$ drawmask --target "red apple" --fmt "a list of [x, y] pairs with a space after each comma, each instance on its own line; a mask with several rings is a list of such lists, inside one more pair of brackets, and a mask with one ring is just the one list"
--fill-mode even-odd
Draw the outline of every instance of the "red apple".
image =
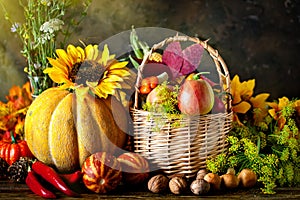
[[139, 154], [131, 152], [127, 152], [122, 154], [117, 158], [121, 165], [124, 183], [132, 184], [136, 185], [141, 183], [145, 181], [148, 178], [150, 169], [149, 168], [149, 164], [147, 160]]
[[195, 115], [199, 114], [201, 115], [209, 113], [212, 109], [214, 104], [214, 95], [213, 90], [211, 86], [206, 80], [200, 78], [196, 80], [192, 79], [190, 80], [185, 80], [183, 84], [181, 85], [180, 90], [178, 96], [178, 106], [180, 111], [184, 114], [191, 115]]

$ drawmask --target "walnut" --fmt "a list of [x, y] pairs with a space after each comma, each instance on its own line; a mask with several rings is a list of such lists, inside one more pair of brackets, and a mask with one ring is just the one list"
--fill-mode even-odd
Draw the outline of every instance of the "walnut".
[[196, 195], [202, 195], [208, 193], [210, 189], [210, 184], [206, 181], [203, 179], [197, 179], [193, 181], [190, 186], [191, 191]]
[[156, 193], [161, 193], [165, 191], [168, 187], [169, 179], [165, 176], [161, 174], [160, 174], [153, 176], [148, 182], [148, 188], [151, 192]]
[[187, 182], [185, 178], [183, 177], [176, 176], [172, 178], [169, 182], [169, 188], [172, 193], [176, 194], [180, 194], [186, 191], [187, 186]]
[[197, 173], [196, 179], [203, 179], [206, 174], [207, 174], [207, 170], [205, 169], [200, 169]]

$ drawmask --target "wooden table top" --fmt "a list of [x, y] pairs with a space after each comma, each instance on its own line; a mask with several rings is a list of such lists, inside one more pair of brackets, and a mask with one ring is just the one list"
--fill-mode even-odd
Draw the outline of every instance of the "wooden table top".
[[[179, 200], [186, 199], [184, 200], [195, 199], [221, 199], [225, 200], [240, 199], [245, 199], [249, 200], [254, 199], [265, 199], [269, 200], [282, 199], [300, 199], [300, 188], [278, 188], [275, 195], [266, 195], [262, 194], [259, 188], [255, 188], [247, 190], [240, 189], [231, 191], [221, 191], [217, 193], [210, 193], [206, 195], [202, 196], [197, 196], [189, 193], [182, 195], [175, 195], [170, 192], [167, 192], [163, 194], [155, 194], [148, 191], [147, 188], [139, 187], [131, 187], [119, 186], [118, 188], [109, 194], [97, 194], [90, 192], [86, 190], [79, 191], [81, 194], [81, 198], [86, 199], [154, 199]], [[6, 181], [0, 181], [0, 199], [42, 199], [42, 198], [33, 193], [27, 186], [26, 184], [10, 183]], [[79, 199], [77, 198], [69, 197], [59, 192], [55, 192], [57, 195], [58, 199]]]

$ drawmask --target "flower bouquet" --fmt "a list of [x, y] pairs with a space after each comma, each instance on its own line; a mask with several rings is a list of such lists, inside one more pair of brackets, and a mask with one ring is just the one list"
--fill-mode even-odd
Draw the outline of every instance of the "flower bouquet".
[[46, 89], [53, 86], [53, 82], [43, 71], [50, 66], [47, 57], [51, 58], [55, 56], [55, 50], [58, 44], [63, 48], [66, 42], [74, 30], [74, 29], [81, 21], [86, 14], [87, 9], [92, 1], [90, 0], [83, 0], [82, 13], [75, 12], [74, 2], [67, 0], [20, 0], [20, 6], [24, 9], [24, 23], [14, 22], [2, 3], [1, 4], [5, 14], [5, 18], [12, 24], [11, 31], [17, 34], [22, 43], [23, 47], [20, 53], [26, 58], [27, 66], [23, 69], [27, 74], [31, 84], [33, 96], [37, 96]]
[[299, 154], [300, 150], [299, 148], [300, 108], [300, 100], [294, 99], [291, 100], [286, 97], [279, 98], [278, 100], [272, 102], [268, 102], [269, 93], [262, 93], [254, 96], [255, 79], [241, 82], [239, 76], [237, 75], [233, 77], [231, 84], [231, 90], [233, 98], [232, 107], [234, 116], [232, 130], [229, 132], [227, 140], [229, 145], [228, 151], [218, 155], [214, 158], [207, 161], [207, 169], [215, 173], [224, 173], [229, 168], [234, 168], [238, 174], [242, 169], [247, 168], [252, 169], [258, 175], [258, 184], [261, 188], [262, 192], [266, 194], [275, 194], [277, 186], [284, 187], [290, 187], [299, 186], [300, 182]]

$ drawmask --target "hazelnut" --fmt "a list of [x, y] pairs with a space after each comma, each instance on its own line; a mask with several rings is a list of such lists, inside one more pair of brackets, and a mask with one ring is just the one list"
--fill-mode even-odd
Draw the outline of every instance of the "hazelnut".
[[209, 173], [204, 176], [204, 180], [205, 180], [210, 184], [211, 184], [212, 189], [216, 190], [220, 190], [221, 184], [221, 177], [217, 174], [213, 173]]
[[161, 193], [165, 191], [168, 187], [169, 179], [165, 176], [161, 174], [160, 174], [153, 176], [148, 182], [148, 188], [151, 192], [156, 193]]
[[221, 177], [222, 183], [220, 184], [226, 188], [231, 189], [237, 188], [239, 184], [239, 181], [236, 175], [235, 174], [235, 170], [233, 168], [229, 168], [226, 174], [222, 175]]
[[210, 184], [206, 181], [203, 179], [197, 179], [193, 181], [190, 186], [191, 191], [196, 195], [202, 195], [208, 193], [210, 189]]
[[196, 179], [203, 179], [206, 174], [207, 174], [207, 170], [205, 169], [200, 169], [197, 173]]
[[187, 186], [187, 182], [185, 178], [183, 177], [176, 176], [172, 178], [171, 179], [169, 182], [169, 188], [172, 193], [176, 194], [180, 194], [184, 192], [186, 190]]
[[257, 176], [255, 172], [253, 170], [249, 169], [244, 169], [238, 174], [238, 178], [241, 186], [245, 188], [249, 188], [254, 187], [257, 181]]

